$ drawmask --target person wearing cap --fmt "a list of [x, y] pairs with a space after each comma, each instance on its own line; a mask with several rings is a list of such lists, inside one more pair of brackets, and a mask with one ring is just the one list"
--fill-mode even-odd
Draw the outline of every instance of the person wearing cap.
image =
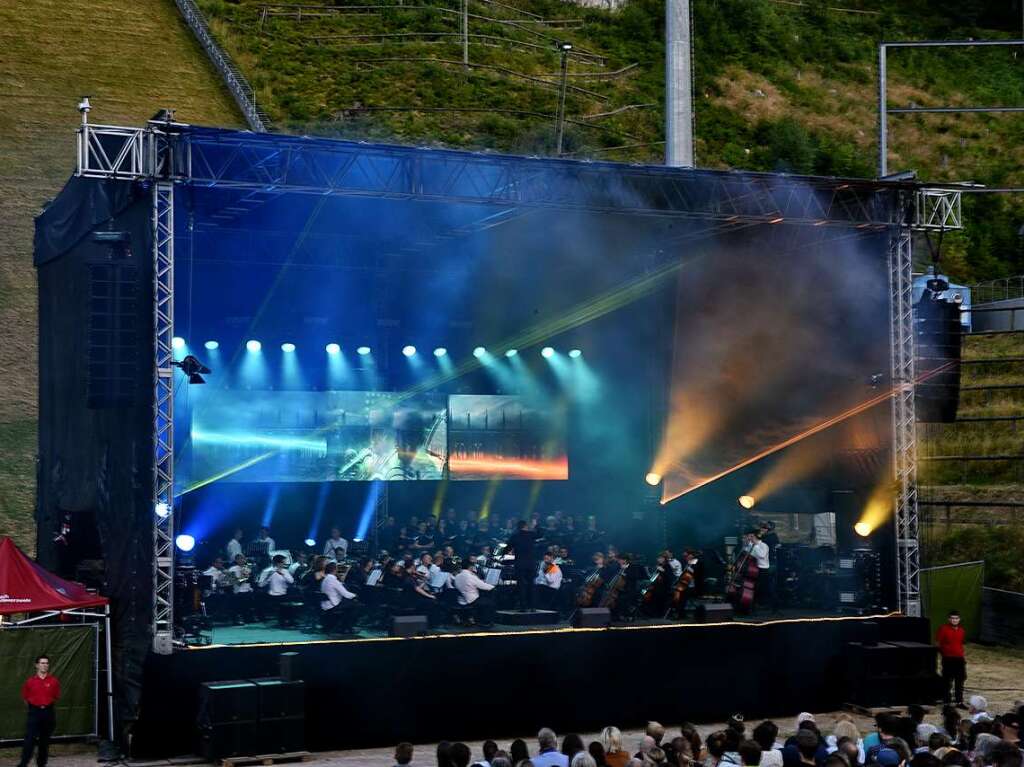
[[962, 626], [960, 613], [955, 609], [949, 613], [947, 622], [940, 627], [936, 634], [936, 642], [939, 648], [941, 659], [942, 676], [944, 685], [944, 700], [947, 704], [951, 702], [950, 690], [951, 686], [955, 693], [955, 704], [961, 708], [965, 708], [963, 696], [963, 690], [966, 677], [966, 665], [964, 649], [965, 632]]
[[1002, 725], [1002, 737], [1003, 741], [1013, 744], [1019, 748], [1021, 744], [1019, 739], [1020, 723], [1020, 717], [1018, 713], [1014, 712], [1010, 712], [1000, 717], [1000, 721]]

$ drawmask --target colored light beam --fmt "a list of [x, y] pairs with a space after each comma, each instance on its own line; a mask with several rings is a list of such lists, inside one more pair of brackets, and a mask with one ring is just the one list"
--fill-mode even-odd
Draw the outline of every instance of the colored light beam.
[[382, 480], [374, 480], [370, 484], [365, 502], [364, 503], [355, 537], [356, 540], [366, 540], [367, 535], [372, 524], [377, 503], [381, 490]]
[[489, 481], [479, 513], [479, 520], [485, 520], [489, 518], [490, 513], [493, 502], [502, 481], [502, 477], [495, 477]]
[[536, 480], [531, 483], [530, 492], [522, 518], [527, 519], [531, 516], [537, 506], [544, 483], [540, 480]]
[[307, 540], [311, 539], [316, 541], [318, 530], [319, 532], [322, 517], [329, 493], [330, 486], [330, 482], [322, 482], [318, 494], [317, 501], [313, 517], [307, 535]]
[[439, 519], [441, 514], [442, 508], [448, 485], [448, 478], [443, 478], [438, 484], [432, 506], [432, 510], [431, 512], [434, 519]]
[[264, 510], [261, 520], [261, 527], [270, 527], [278, 503], [280, 492], [280, 486], [275, 484], [271, 489]]
[[720, 472], [696, 482], [684, 490], [671, 494], [664, 488], [661, 503], [664, 504], [718, 480], [767, 457], [863, 412], [887, 400], [896, 394], [906, 391], [915, 385], [937, 374], [955, 363], [948, 363], [921, 376], [912, 384], [902, 384], [869, 399], [815, 425], [785, 440], [767, 448]]

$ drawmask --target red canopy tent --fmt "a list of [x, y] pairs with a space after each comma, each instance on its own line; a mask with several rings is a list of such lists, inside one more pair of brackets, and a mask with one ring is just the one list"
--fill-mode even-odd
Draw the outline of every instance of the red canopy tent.
[[[49, 572], [22, 552], [10, 537], [0, 537], [0, 626], [5, 615], [28, 614], [18, 621], [12, 621], [10, 625], [24, 625], [58, 615], [73, 615], [103, 619], [107, 665], [108, 736], [113, 739], [112, 661], [109, 600], [97, 594], [91, 593], [81, 584], [65, 580]], [[102, 608], [102, 612], [89, 611], [96, 608]]]

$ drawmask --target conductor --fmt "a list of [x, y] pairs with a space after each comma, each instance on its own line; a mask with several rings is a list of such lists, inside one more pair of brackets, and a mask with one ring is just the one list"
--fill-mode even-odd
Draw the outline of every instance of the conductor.
[[531, 610], [533, 606], [533, 597], [532, 584], [537, 572], [538, 564], [536, 553], [536, 545], [540, 535], [540, 531], [529, 529], [527, 521], [519, 520], [517, 530], [508, 540], [508, 546], [515, 556], [514, 570], [517, 587], [519, 610], [524, 611]]

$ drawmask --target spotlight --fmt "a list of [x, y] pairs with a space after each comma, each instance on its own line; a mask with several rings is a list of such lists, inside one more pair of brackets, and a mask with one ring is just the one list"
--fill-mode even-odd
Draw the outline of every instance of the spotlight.
[[550, 358], [554, 355], [555, 351], [552, 347], [544, 347], [541, 351], [541, 355], [545, 358]]
[[434, 356], [439, 358], [447, 355], [447, 349], [443, 347], [435, 348], [433, 352]]
[[209, 340], [204, 343], [204, 347], [208, 350], [212, 351], [219, 348], [219, 342], [214, 340]]
[[186, 534], [181, 534], [176, 537], [175, 542], [178, 548], [182, 551], [187, 553], [192, 551], [195, 545], [195, 540], [193, 536]]
[[336, 355], [341, 352], [341, 348], [339, 344], [335, 343], [328, 343], [325, 348], [326, 352], [330, 355]]
[[739, 497], [738, 502], [741, 507], [748, 510], [753, 508], [755, 505], [755, 500], [752, 496], [748, 495], [744, 495]]
[[371, 351], [370, 347], [366, 346], [361, 346], [356, 349], [358, 355], [363, 356], [369, 355]]
[[582, 353], [580, 349], [573, 349], [568, 352], [568, 357], [575, 359], [581, 357]]
[[166, 518], [170, 512], [170, 508], [168, 504], [163, 502], [158, 502], [155, 506], [154, 510], [157, 516], [161, 518]]
[[178, 350], [182, 349], [186, 346], [184, 338], [176, 336], [172, 338], [172, 348]]
[[514, 348], [511, 348], [506, 351], [505, 356], [509, 358], [514, 357], [518, 354], [518, 350]]
[[854, 526], [854, 530], [856, 534], [862, 537], [867, 537], [872, 533], [872, 528], [870, 524], [864, 521], [859, 521]]
[[304, 542], [306, 546], [311, 548], [315, 546], [317, 544], [316, 543], [315, 539], [311, 538], [307, 538]]
[[171, 365], [178, 367], [188, 376], [189, 384], [204, 384], [205, 382], [201, 374], [208, 374], [212, 371], [202, 363], [193, 355], [187, 355], [183, 360], [172, 362]]
[[246, 342], [246, 349], [250, 352], [257, 352], [261, 351], [262, 346], [260, 341], [253, 339], [251, 339]]
[[415, 355], [417, 350], [415, 346], [411, 345], [405, 345], [402, 350], [402, 354], [407, 357], [411, 357]]
[[486, 353], [485, 347], [481, 346], [476, 346], [472, 352], [474, 357], [478, 359], [483, 357]]
[[649, 472], [645, 478], [646, 483], [652, 486], [656, 486], [660, 483], [662, 479], [661, 475], [655, 472]]
[[283, 352], [290, 353], [295, 352], [296, 348], [295, 344], [290, 342], [286, 342], [281, 345], [281, 349]]

